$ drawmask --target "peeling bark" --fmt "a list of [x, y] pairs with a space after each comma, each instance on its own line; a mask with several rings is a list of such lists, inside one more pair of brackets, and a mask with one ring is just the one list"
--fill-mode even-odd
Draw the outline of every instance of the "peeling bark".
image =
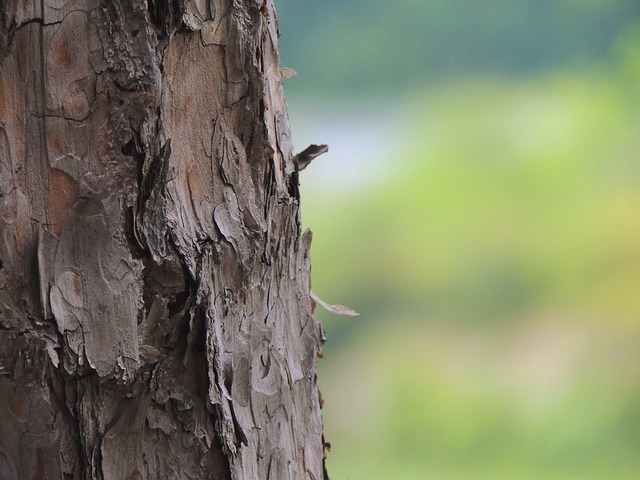
[[180, 478], [233, 479], [326, 479], [316, 364], [324, 335], [310, 308], [309, 262], [310, 232], [301, 233], [299, 217], [298, 166], [292, 148], [278, 55], [278, 29], [272, 0], [33, 0], [0, 2], [0, 453], [0, 479], [45, 478], [112, 479]]

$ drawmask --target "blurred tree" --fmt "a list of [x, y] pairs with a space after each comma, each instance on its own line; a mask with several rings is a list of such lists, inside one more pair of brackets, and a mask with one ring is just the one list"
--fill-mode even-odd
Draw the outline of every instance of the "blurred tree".
[[0, 267], [0, 479], [33, 478], [137, 479], [146, 478], [324, 478], [324, 450], [315, 363], [322, 344], [322, 331], [309, 309], [309, 236], [300, 233], [297, 173], [280, 79], [276, 21], [271, 0], [259, 5], [251, 1], [172, 2], [168, 0], [41, 2], [0, 2]]

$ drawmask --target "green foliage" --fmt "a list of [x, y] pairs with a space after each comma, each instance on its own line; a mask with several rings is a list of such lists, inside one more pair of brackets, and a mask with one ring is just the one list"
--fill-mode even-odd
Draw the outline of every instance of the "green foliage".
[[[304, 89], [334, 100], [369, 93], [401, 96], [410, 144], [399, 143], [388, 159], [384, 181], [373, 182], [369, 191], [330, 193], [312, 186], [313, 167], [302, 174], [304, 222], [315, 231], [312, 254], [314, 290], [328, 301], [344, 303], [363, 313], [359, 319], [336, 319], [320, 312], [329, 340], [319, 376], [325, 401], [326, 436], [334, 447], [328, 461], [333, 479], [633, 479], [638, 471], [640, 368], [638, 313], [640, 309], [640, 130], [640, 5], [634, 0], [508, 0], [494, 2], [419, 0], [356, 2], [279, 0], [284, 63], [300, 73], [285, 85], [290, 99]], [[372, 122], [370, 114], [358, 120]]]
[[306, 197], [305, 217], [322, 223], [323, 237], [314, 241], [314, 255], [332, 263], [331, 281], [320, 274], [313, 280], [334, 295], [352, 285], [356, 296], [367, 300], [358, 306], [365, 312], [378, 311], [383, 305], [391, 311], [405, 311], [407, 307], [448, 319], [510, 319], [513, 313], [532, 307], [554, 308], [568, 302], [585, 310], [604, 314], [616, 310], [617, 321], [633, 320], [640, 302], [624, 305], [611, 301], [611, 290], [622, 292], [621, 297], [631, 298], [639, 282], [631, 283], [636, 266], [627, 262], [639, 256], [636, 247], [640, 242], [640, 224], [632, 218], [640, 180], [636, 103], [621, 100], [616, 77], [599, 78], [570, 74], [558, 74], [522, 81], [500, 78], [443, 85], [413, 99], [419, 111], [414, 113], [420, 140], [404, 153], [393, 178], [369, 193], [331, 203]]
[[[303, 172], [303, 219], [315, 232], [312, 254], [314, 290], [328, 301], [345, 303], [363, 314], [357, 320], [333, 318], [318, 312], [327, 327], [329, 342], [320, 372], [328, 439], [334, 446], [328, 463], [334, 479], [633, 479], [640, 470], [638, 404], [640, 397], [640, 322], [640, 215], [640, 88], [638, 68], [639, 34], [631, 27], [617, 40], [615, 58], [606, 65], [519, 76], [497, 74], [445, 81], [406, 92], [413, 141], [389, 160], [387, 177], [367, 190], [330, 197], [305, 183], [310, 171]], [[601, 3], [583, 2], [595, 10]]]
[[592, 343], [604, 332], [587, 328], [576, 332], [551, 322], [530, 322], [527, 326], [496, 331], [424, 327], [400, 331], [396, 325], [388, 325], [358, 338], [351, 349], [342, 351], [322, 375], [332, 379], [331, 387], [325, 387], [327, 434], [334, 447], [328, 464], [336, 478], [475, 479], [549, 478], [554, 479], [633, 479], [640, 466], [636, 451], [640, 436], [637, 426], [637, 403], [640, 391], [637, 379], [639, 354], [633, 354], [622, 369], [615, 362], [615, 352], [622, 348], [631, 353], [638, 342], [599, 338], [597, 349]]

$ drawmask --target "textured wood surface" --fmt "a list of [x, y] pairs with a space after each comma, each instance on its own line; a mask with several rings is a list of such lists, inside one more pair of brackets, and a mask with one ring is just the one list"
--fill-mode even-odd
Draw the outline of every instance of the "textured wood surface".
[[146, 479], [150, 478], [321, 479], [326, 477], [315, 363], [323, 343], [323, 330], [310, 311], [309, 259], [310, 233], [301, 234], [299, 215], [298, 168], [292, 148], [278, 55], [278, 29], [272, 0], [116, 1], [80, 0], [4, 0], [0, 10], [0, 478]]

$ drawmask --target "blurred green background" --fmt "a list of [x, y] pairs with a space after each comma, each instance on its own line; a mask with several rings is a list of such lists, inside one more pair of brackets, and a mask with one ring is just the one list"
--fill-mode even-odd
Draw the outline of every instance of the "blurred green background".
[[301, 173], [303, 224], [313, 230], [312, 277], [314, 291], [327, 302], [347, 304], [362, 314], [353, 320], [315, 310], [328, 332], [324, 359], [319, 363], [326, 437], [333, 447], [327, 458], [332, 479], [640, 479], [640, 4], [637, 0], [457, 0], [337, 1], [276, 0], [280, 23], [282, 64], [299, 72], [284, 83], [297, 150], [311, 143], [329, 143], [330, 151]]

